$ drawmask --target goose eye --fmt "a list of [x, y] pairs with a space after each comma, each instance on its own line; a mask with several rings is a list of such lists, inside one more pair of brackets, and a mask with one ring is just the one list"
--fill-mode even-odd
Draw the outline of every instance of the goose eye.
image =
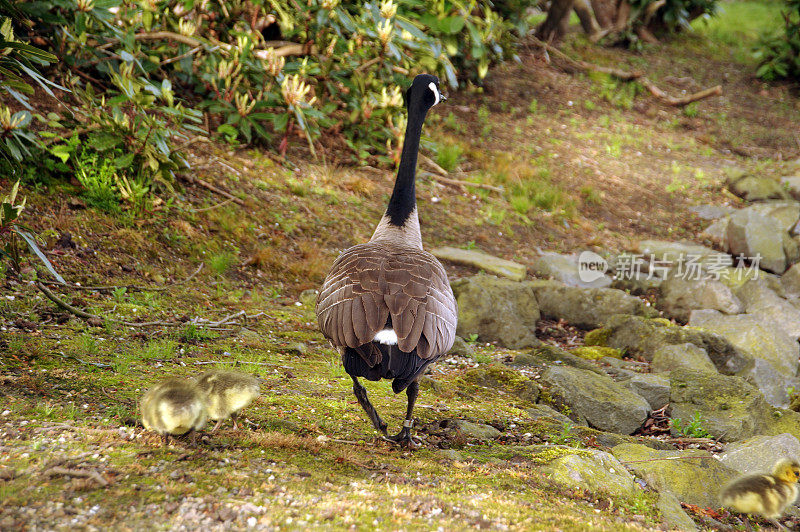
[[440, 101], [440, 94], [438, 89], [435, 83], [430, 81], [429, 85], [429, 89], [433, 92], [434, 96], [434, 101], [433, 106], [437, 105]]

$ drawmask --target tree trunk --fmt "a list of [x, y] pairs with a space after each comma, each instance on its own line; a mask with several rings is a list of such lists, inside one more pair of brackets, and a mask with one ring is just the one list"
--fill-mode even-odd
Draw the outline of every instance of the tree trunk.
[[608, 29], [614, 26], [616, 20], [617, 4], [615, 0], [590, 0], [593, 11], [597, 21], [602, 29]]
[[595, 18], [589, 0], [574, 0], [574, 9], [579, 19], [584, 32], [591, 37], [593, 35], [600, 31], [600, 27]]
[[552, 0], [552, 2], [545, 20], [536, 31], [536, 37], [545, 42], [553, 42], [558, 40], [563, 36], [566, 31], [569, 19], [575, 0]]

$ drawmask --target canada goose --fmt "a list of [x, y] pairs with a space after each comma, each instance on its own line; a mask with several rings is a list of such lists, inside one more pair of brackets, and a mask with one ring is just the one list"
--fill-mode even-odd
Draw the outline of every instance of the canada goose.
[[777, 520], [788, 506], [796, 500], [798, 493], [797, 483], [800, 476], [800, 463], [794, 460], [782, 459], [776, 463], [771, 474], [755, 475], [749, 475], [738, 478], [726, 486], [721, 493], [721, 500], [723, 505], [731, 508], [738, 512], [750, 514], [759, 514], [770, 520], [780, 528], [784, 528]]
[[167, 445], [169, 435], [177, 436], [191, 432], [193, 444], [195, 439], [195, 431], [203, 428], [207, 420], [206, 407], [204, 398], [193, 379], [169, 378], [154, 385], [144, 394], [140, 406], [143, 424], [146, 429], [154, 431], [162, 435], [163, 445]]
[[[316, 312], [320, 330], [341, 353], [344, 368], [352, 378], [354, 394], [376, 428], [387, 440], [410, 446], [416, 444], [411, 437], [412, 413], [418, 391], [418, 379], [429, 365], [449, 350], [454, 341], [457, 321], [457, 305], [444, 268], [436, 258], [423, 250], [415, 196], [415, 173], [423, 123], [428, 110], [446, 98], [440, 93], [438, 77], [423, 74], [416, 76], [406, 94], [408, 118], [400, 163], [391, 199], [369, 242], [349, 248], [336, 259], [318, 294]], [[394, 394], [406, 389], [408, 404], [403, 428], [396, 436], [388, 437], [387, 426], [372, 406], [358, 377], [370, 380], [391, 379]]]
[[218, 370], [210, 370], [201, 375], [198, 381], [198, 387], [205, 395], [208, 418], [218, 421], [211, 432], [216, 432], [224, 420], [230, 417], [233, 421], [234, 429], [237, 429], [236, 417], [241, 410], [251, 404], [253, 400], [260, 395], [260, 387], [259, 380], [252, 376], [241, 372]]

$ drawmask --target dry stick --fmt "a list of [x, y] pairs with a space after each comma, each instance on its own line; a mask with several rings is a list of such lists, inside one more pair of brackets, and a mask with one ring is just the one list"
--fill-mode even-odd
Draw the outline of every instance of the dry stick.
[[457, 186], [467, 186], [489, 190], [502, 193], [505, 190], [501, 187], [480, 183], [475, 183], [463, 180], [451, 178], [447, 171], [427, 156], [420, 154], [419, 156], [420, 160], [432, 168], [438, 175], [429, 173], [426, 175], [442, 183]]
[[261, 366], [278, 367], [284, 369], [296, 369], [292, 366], [288, 366], [276, 364], [258, 362], [238, 361], [222, 361], [213, 360], [209, 361], [201, 361], [193, 363], [197, 366], [199, 365], [222, 364], [248, 364]]
[[233, 195], [199, 178], [195, 177], [185, 174], [182, 175], [190, 182], [201, 186], [215, 193], [227, 198], [241, 206], [245, 206], [245, 202]]
[[[169, 31], [159, 31], [157, 32], [148, 32], [138, 33], [133, 36], [135, 40], [170, 40], [194, 47], [203, 46], [204, 42], [196, 38]], [[304, 49], [306, 45], [295, 43], [289, 43], [276, 48], [272, 48], [272, 52], [268, 50], [256, 50], [251, 52], [260, 59], [267, 59], [270, 53], [274, 53], [274, 55], [280, 57], [292, 55], [303, 55], [306, 53]], [[222, 48], [227, 52], [235, 47], [229, 44], [211, 40], [214, 45]], [[119, 42], [119, 39], [112, 39], [97, 48], [102, 50], [108, 48]], [[314, 53], [313, 46], [311, 52]]]
[[92, 286], [84, 286], [72, 284], [62, 284], [55, 281], [39, 281], [45, 284], [64, 286], [74, 289], [81, 290], [86, 290], [101, 291], [114, 290], [122, 288], [133, 290], [153, 292], [164, 291], [168, 290], [173, 287], [185, 284], [195, 277], [202, 269], [204, 265], [202, 262], [193, 273], [183, 280], [166, 286], [154, 287], [147, 287], [135, 285], [126, 285]]
[[95, 481], [103, 487], [107, 487], [110, 483], [106, 480], [95, 470], [86, 471], [82, 470], [69, 469], [56, 466], [58, 467], [53, 467], [43, 473], [46, 476], [62, 475], [74, 477], [89, 478]]
[[658, 87], [640, 72], [630, 72], [614, 68], [604, 67], [580, 60], [573, 59], [553, 46], [530, 35], [533, 42], [538, 46], [548, 51], [557, 57], [568, 63], [573, 67], [585, 71], [589, 70], [607, 74], [625, 81], [639, 81], [655, 97], [664, 103], [671, 106], [684, 106], [695, 101], [722, 94], [722, 87], [718, 85], [678, 98], [670, 96]]
[[195, 213], [200, 212], [208, 211], [216, 208], [224, 206], [228, 204], [233, 200], [229, 198], [225, 200], [223, 200], [223, 201], [207, 207], [191, 209], [191, 211]]

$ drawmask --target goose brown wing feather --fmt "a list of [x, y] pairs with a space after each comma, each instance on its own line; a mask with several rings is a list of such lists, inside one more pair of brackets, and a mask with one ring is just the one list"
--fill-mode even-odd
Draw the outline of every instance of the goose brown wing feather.
[[418, 356], [424, 359], [436, 358], [451, 347], [455, 336], [457, 308], [444, 268], [432, 255], [414, 248], [371, 242], [347, 249], [335, 262], [318, 295], [316, 309], [319, 326], [323, 333], [335, 346], [355, 348], [370, 342], [385, 325], [389, 316], [398, 338], [398, 347], [405, 352], [417, 351]]

